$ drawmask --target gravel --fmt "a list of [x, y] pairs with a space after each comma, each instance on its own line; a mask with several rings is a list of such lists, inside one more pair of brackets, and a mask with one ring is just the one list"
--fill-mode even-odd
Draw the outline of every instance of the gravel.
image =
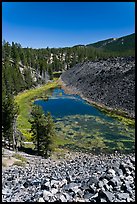
[[66, 153], [67, 157], [61, 159], [55, 160], [52, 158], [45, 159], [39, 156], [29, 155], [22, 153], [22, 154], [28, 161], [25, 167], [21, 167], [15, 165], [2, 169], [2, 201], [5, 202], [135, 202], [135, 154], [133, 153], [126, 155], [118, 153], [112, 154], [102, 154], [96, 155], [77, 152], [70, 152]]

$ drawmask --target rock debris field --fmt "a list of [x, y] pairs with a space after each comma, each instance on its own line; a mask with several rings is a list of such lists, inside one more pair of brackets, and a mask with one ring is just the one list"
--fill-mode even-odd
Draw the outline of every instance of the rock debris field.
[[114, 109], [118, 109], [127, 113], [127, 115], [134, 118], [135, 116], [135, 57], [115, 57], [113, 58], [109, 58], [105, 60], [100, 60], [98, 59], [94, 61], [89, 61], [77, 64], [72, 68], [68, 70], [61, 75], [62, 80], [66, 86], [75, 92], [81, 94], [82, 96], [99, 104], [102, 104], [110, 108]]
[[134, 153], [126, 155], [118, 153], [105, 155], [105, 154], [94, 155], [92, 154], [67, 152], [63, 158], [56, 159], [51, 157], [45, 159], [39, 156], [29, 155], [20, 151], [20, 154], [28, 160], [25, 167], [18, 166], [14, 165], [7, 167], [2, 167], [2, 201], [5, 202], [135, 202], [135, 155]]

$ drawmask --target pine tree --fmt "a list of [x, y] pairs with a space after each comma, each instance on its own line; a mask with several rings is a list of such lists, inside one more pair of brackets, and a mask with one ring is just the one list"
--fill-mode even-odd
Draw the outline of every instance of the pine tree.
[[3, 79], [5, 83], [6, 93], [11, 94], [12, 94], [14, 90], [13, 77], [13, 73], [11, 63], [9, 61], [5, 61], [2, 65]]
[[9, 43], [4, 40], [3, 39], [2, 48], [2, 58], [5, 60], [9, 60], [11, 55], [11, 47]]
[[21, 63], [25, 66], [27, 65], [27, 60], [23, 49], [21, 50], [22, 52], [20, 54]]
[[11, 78], [13, 78], [14, 92], [16, 94], [20, 92], [22, 89], [23, 91], [23, 87], [25, 86], [25, 83], [24, 83], [22, 75], [19, 68], [18, 64], [14, 64], [12, 68], [12, 73], [13, 77]]
[[45, 134], [46, 135], [42, 137], [41, 144], [41, 149], [44, 155], [47, 157], [49, 151], [50, 153], [54, 148], [54, 140], [56, 135], [55, 131], [55, 127], [54, 122], [50, 113], [48, 112], [45, 116], [45, 125], [43, 127], [45, 131], [46, 129]]
[[55, 137], [54, 124], [51, 115], [49, 113], [45, 115], [41, 107], [39, 106], [35, 106], [35, 104], [32, 108], [31, 114], [32, 118], [30, 121], [31, 125], [31, 130], [33, 138], [33, 141], [35, 145], [38, 155], [42, 155], [46, 157], [47, 157], [48, 153], [48, 151], [50, 151], [52, 150], [52, 146], [54, 135]]
[[9, 150], [12, 144], [13, 148], [14, 148], [15, 145], [14, 140], [15, 135], [14, 134], [14, 128], [15, 124], [13, 123], [16, 123], [16, 119], [19, 111], [19, 109], [17, 105], [14, 100], [13, 96], [11, 94], [7, 94], [5, 98], [3, 98], [2, 103], [2, 135], [5, 142], [7, 141], [8, 142]]
[[48, 74], [49, 74], [51, 81], [53, 78], [53, 73], [52, 64], [48, 64]]
[[27, 89], [31, 88], [32, 84], [33, 84], [31, 74], [31, 70], [27, 67], [28, 68], [24, 68], [24, 73], [23, 71], [25, 82], [25, 88]]
[[20, 61], [20, 57], [18, 52], [18, 48], [16, 43], [12, 42], [11, 53], [11, 57], [13, 61], [14, 59], [15, 64], [19, 62]]

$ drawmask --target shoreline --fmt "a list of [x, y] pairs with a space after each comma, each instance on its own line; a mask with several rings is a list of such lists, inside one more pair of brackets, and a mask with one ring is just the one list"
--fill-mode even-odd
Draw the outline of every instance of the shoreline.
[[60, 82], [58, 83], [62, 86], [61, 87], [65, 92], [66, 93], [71, 94], [75, 94], [80, 96], [80, 97], [91, 105], [95, 106], [96, 107], [107, 114], [112, 116], [113, 117], [117, 118], [122, 117], [128, 119], [126, 120], [130, 120], [135, 121], [135, 117], [132, 116], [128, 113], [121, 110], [117, 110], [113, 108], [109, 107], [105, 105], [94, 101], [86, 97], [79, 91], [74, 87], [71, 86], [71, 87], [65, 84], [66, 83], [62, 80], [61, 76], [58, 81]]

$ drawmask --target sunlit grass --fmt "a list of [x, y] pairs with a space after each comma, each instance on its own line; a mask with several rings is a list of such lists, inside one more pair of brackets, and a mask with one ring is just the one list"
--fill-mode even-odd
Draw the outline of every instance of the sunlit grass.
[[31, 141], [32, 137], [30, 130], [31, 126], [28, 120], [29, 120], [30, 116], [31, 108], [33, 103], [36, 98], [43, 98], [43, 92], [45, 96], [46, 98], [46, 96], [45, 92], [50, 89], [54, 88], [58, 86], [58, 82], [57, 79], [54, 79], [53, 81], [46, 84], [38, 88], [28, 90], [24, 92], [19, 94], [15, 97], [15, 101], [16, 101], [19, 107], [19, 115], [17, 119], [17, 127], [25, 137], [26, 139], [26, 141]]
[[125, 125], [131, 126], [135, 127], [135, 119], [131, 118], [129, 118], [125, 115], [127, 115], [124, 111], [120, 110], [112, 109], [114, 110], [107, 110], [107, 108], [101, 107], [95, 104], [91, 104], [93, 105], [99, 109], [107, 115], [116, 119], [120, 121]]

